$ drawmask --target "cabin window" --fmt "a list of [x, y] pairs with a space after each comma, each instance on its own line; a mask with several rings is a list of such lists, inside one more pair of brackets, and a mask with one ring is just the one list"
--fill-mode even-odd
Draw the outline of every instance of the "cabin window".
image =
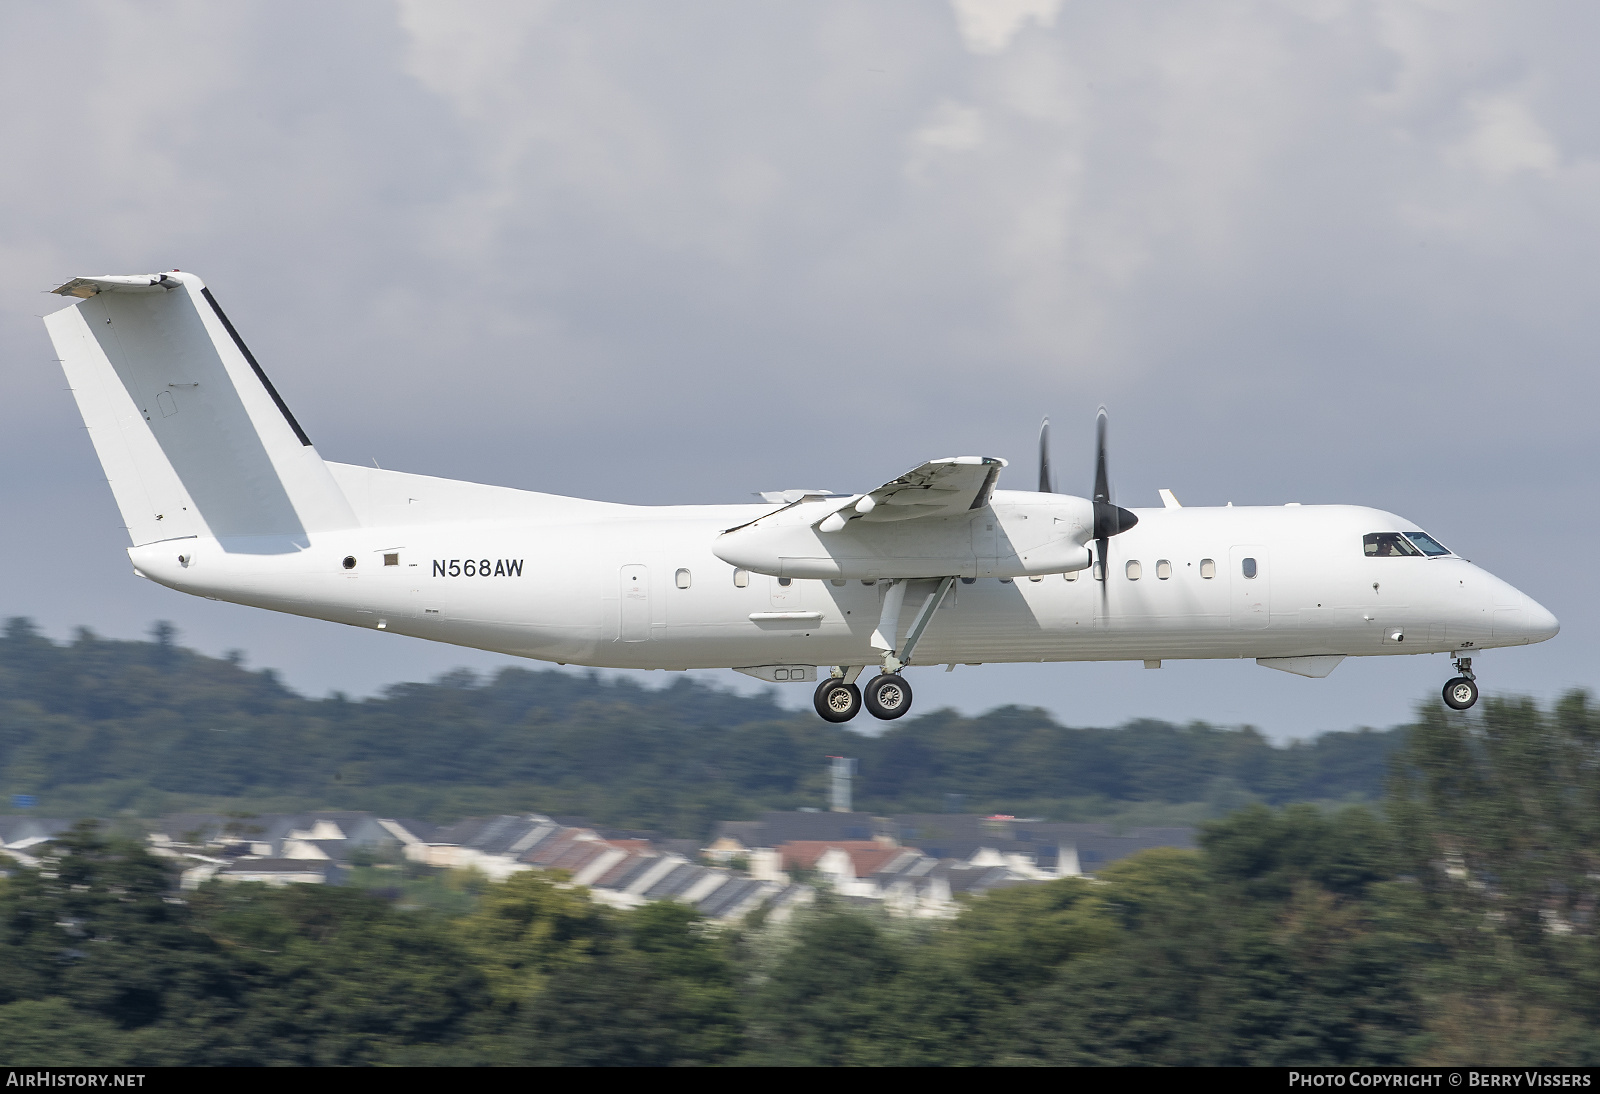
[[741, 568], [736, 568], [733, 573], [733, 582], [736, 588], [746, 588], [749, 584], [749, 571]]
[[1003, 584], [1009, 584], [1013, 583], [1013, 578], [1009, 577], [1002, 577], [998, 580]]
[[692, 583], [692, 576], [690, 570], [686, 568], [678, 568], [675, 573], [675, 583], [677, 588], [686, 590], [690, 588]]
[[1424, 532], [1410, 532], [1406, 534], [1407, 538], [1427, 556], [1441, 556], [1450, 554], [1450, 551]]
[[836, 587], [842, 587], [846, 585], [846, 579], [830, 579], [830, 584]]
[[399, 566], [399, 557], [398, 553], [384, 553], [383, 566]]
[[778, 585], [784, 587], [789, 587], [792, 583], [792, 578], [788, 577], [779, 577], [777, 580]]
[[1366, 557], [1420, 557], [1422, 552], [1398, 532], [1367, 534], [1363, 539], [1363, 549]]
[[358, 563], [354, 556], [346, 556], [344, 559], [342, 564], [344, 569], [349, 570], [354, 569]]
[[1142, 576], [1142, 564], [1137, 560], [1131, 560], [1126, 563], [1125, 569], [1126, 577], [1130, 580], [1134, 581], [1139, 580]]
[[1042, 581], [1042, 576], [1029, 575], [1029, 580], [1033, 582], [1038, 582]]
[[1200, 576], [1204, 579], [1211, 579], [1215, 577], [1216, 569], [1216, 565], [1214, 559], [1201, 559], [1200, 568]]
[[970, 585], [976, 582], [976, 577], [963, 577], [959, 580], [964, 584]]
[[1158, 560], [1156, 567], [1156, 577], [1160, 580], [1169, 580], [1172, 574], [1172, 566], [1170, 560]]
[[1097, 560], [1093, 564], [1093, 576], [1094, 580], [1100, 581], [1104, 580], [1104, 569], [1101, 561]]
[[1063, 574], [1064, 579], [1070, 582], [1075, 581], [1079, 578], [1080, 571], [1070, 571]]
[[1256, 579], [1258, 570], [1257, 561], [1254, 557], [1247, 557], [1242, 560], [1241, 567], [1243, 576], [1247, 579]]

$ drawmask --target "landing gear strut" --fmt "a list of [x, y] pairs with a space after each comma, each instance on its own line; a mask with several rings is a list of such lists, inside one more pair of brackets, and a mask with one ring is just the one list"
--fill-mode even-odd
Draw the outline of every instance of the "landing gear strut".
[[909, 583], [903, 579], [893, 580], [885, 591], [878, 625], [871, 637], [871, 646], [882, 654], [882, 673], [869, 682], [863, 692], [863, 702], [868, 712], [879, 719], [890, 720], [901, 717], [909, 711], [912, 703], [912, 689], [899, 671], [911, 661], [912, 654], [955, 581], [955, 576], [947, 576], [928, 594], [914, 619], [902, 646], [897, 651], [896, 644], [900, 612]]
[[1471, 670], [1471, 657], [1457, 657], [1453, 661], [1454, 666], [1461, 675], [1448, 681], [1443, 687], [1443, 699], [1446, 705], [1455, 710], [1464, 711], [1474, 706], [1479, 697], [1479, 691], [1475, 681], [1475, 677]]

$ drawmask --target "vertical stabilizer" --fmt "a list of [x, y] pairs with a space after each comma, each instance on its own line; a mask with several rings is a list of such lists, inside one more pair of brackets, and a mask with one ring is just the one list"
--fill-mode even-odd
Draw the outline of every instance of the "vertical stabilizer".
[[134, 545], [198, 535], [216, 537], [232, 550], [291, 550], [309, 543], [309, 533], [352, 527], [359, 523], [329, 470], [201, 280], [193, 274], [80, 277], [53, 291], [82, 300], [44, 319]]

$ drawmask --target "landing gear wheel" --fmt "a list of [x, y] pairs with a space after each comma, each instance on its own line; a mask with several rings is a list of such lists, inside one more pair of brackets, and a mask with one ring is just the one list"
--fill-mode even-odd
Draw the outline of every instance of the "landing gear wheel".
[[885, 673], [874, 678], [865, 689], [863, 698], [867, 710], [875, 717], [885, 720], [900, 718], [910, 710], [912, 703], [912, 691], [906, 680], [897, 673]]
[[853, 719], [860, 711], [862, 704], [861, 692], [855, 685], [836, 678], [827, 678], [820, 683], [814, 694], [814, 706], [820, 717], [829, 722], [842, 723]]
[[1474, 681], [1463, 676], [1452, 679], [1445, 684], [1443, 690], [1443, 699], [1446, 705], [1455, 710], [1464, 711], [1475, 705], [1479, 696], [1479, 691]]

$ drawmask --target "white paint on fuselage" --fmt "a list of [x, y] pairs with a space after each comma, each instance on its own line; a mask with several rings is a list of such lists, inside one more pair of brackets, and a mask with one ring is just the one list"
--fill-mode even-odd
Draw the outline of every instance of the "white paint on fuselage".
[[[641, 507], [589, 501], [329, 463], [363, 527], [311, 535], [309, 548], [273, 540], [181, 539], [148, 544], [129, 551], [139, 573], [173, 589], [222, 600], [520, 656], [596, 667], [687, 669], [773, 664], [858, 665], [877, 663], [868, 643], [886, 584], [778, 578], [752, 572], [744, 588], [712, 550], [718, 534], [775, 508], [771, 505]], [[1379, 510], [1350, 506], [1136, 508], [1139, 526], [1112, 539], [1106, 584], [1089, 573], [959, 583], [917, 647], [914, 664], [1414, 654], [1542, 642], [1559, 630], [1554, 616], [1510, 585], [1459, 557], [1366, 558], [1361, 541], [1366, 533], [1413, 530], [1415, 524]], [[935, 582], [912, 582], [901, 618], [902, 634]], [[648, 616], [648, 638], [624, 641], [624, 579], [636, 638]], [[495, 576], [494, 565], [520, 561], [519, 576]], [[1242, 576], [1243, 557], [1256, 558], [1257, 578]], [[1204, 559], [1215, 560], [1215, 577], [1200, 576]], [[1142, 576], [1129, 580], [1128, 561], [1138, 560]], [[1170, 579], [1156, 576], [1162, 560], [1171, 563]], [[678, 588], [677, 571], [688, 571], [689, 588]], [[782, 612], [790, 619], [750, 619]]]

